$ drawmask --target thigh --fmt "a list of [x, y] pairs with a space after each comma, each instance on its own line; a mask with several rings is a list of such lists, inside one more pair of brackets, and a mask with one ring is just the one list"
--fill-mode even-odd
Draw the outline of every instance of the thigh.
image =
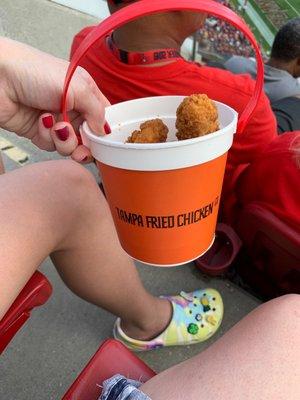
[[0, 319], [42, 261], [55, 249], [59, 248], [59, 245], [75, 223], [78, 201], [78, 195], [76, 198], [76, 189], [80, 186], [81, 172], [83, 168], [70, 161], [53, 161], [31, 165], [0, 176], [0, 293]]
[[141, 390], [150, 396], [152, 400], [178, 400], [186, 398], [190, 400], [207, 399], [232, 400], [298, 400], [300, 396], [300, 299], [300, 295], [289, 295], [273, 300], [262, 305], [248, 315], [205, 351], [195, 357], [167, 370], [153, 378], [141, 387]]

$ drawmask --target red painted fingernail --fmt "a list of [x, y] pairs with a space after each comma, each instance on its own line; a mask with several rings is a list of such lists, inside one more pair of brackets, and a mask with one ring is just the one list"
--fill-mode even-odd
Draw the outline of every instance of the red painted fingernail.
[[54, 123], [53, 117], [50, 115], [48, 116], [46, 116], [42, 118], [42, 122], [45, 128], [49, 129], [53, 127]]
[[56, 133], [58, 137], [61, 141], [66, 141], [68, 139], [69, 135], [69, 130], [67, 126], [64, 127], [60, 129], [55, 130]]
[[110, 134], [111, 132], [111, 130], [109, 124], [106, 122], [105, 121], [104, 130], [106, 134]]

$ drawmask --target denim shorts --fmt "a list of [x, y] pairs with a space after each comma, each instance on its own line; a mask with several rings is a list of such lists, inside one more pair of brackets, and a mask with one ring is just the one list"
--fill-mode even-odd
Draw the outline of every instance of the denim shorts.
[[142, 382], [137, 381], [125, 378], [124, 376], [118, 374], [109, 379], [105, 380], [103, 383], [103, 388], [102, 393], [99, 400], [151, 400], [150, 397], [145, 394], [138, 389], [142, 384]]

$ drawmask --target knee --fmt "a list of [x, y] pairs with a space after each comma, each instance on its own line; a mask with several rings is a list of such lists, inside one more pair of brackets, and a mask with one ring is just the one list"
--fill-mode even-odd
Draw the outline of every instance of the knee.
[[278, 310], [278, 313], [282, 314], [286, 314], [287, 312], [291, 313], [299, 311], [300, 313], [300, 295], [298, 294], [287, 294], [285, 295], [277, 298], [270, 301], [269, 300], [269, 304], [274, 304]]
[[81, 201], [85, 202], [89, 200], [89, 198], [95, 198], [95, 196], [99, 196], [100, 191], [95, 178], [86, 168], [74, 161], [70, 160], [57, 160], [53, 161], [49, 161], [32, 165], [31, 168], [34, 174], [35, 185], [40, 186], [41, 191], [44, 187], [47, 192], [56, 193], [59, 198], [65, 197], [66, 198], [72, 200], [79, 205]]
[[89, 218], [95, 219], [95, 212], [97, 212], [101, 218], [107, 217], [108, 213], [108, 206], [104, 196], [98, 185], [97, 181], [91, 172], [81, 165], [71, 160], [60, 160], [58, 165], [56, 163], [55, 168], [61, 170], [60, 178], [63, 183], [64, 196], [68, 198], [68, 202], [71, 207], [71, 203], [75, 208], [77, 213], [81, 212], [87, 220]]
[[91, 185], [95, 185], [95, 180], [92, 174], [84, 167], [78, 163], [74, 161], [70, 160], [60, 160], [56, 167], [60, 169], [60, 174], [65, 181], [69, 184], [76, 188], [84, 188]]
[[97, 186], [94, 178], [92, 174], [85, 168], [81, 165], [74, 161], [70, 160], [58, 160], [54, 161], [51, 161], [40, 164], [40, 169], [42, 165], [47, 174], [50, 182], [53, 181], [62, 183], [65, 188], [71, 191], [70, 196], [74, 195], [77, 190], [81, 192], [86, 189], [90, 189], [91, 186]]
[[287, 316], [287, 315], [299, 317], [296, 319], [300, 320], [300, 295], [296, 294], [288, 294], [283, 296], [282, 296], [275, 299], [270, 302], [273, 302], [276, 307], [278, 316], [281, 317]]
[[299, 332], [300, 328], [300, 295], [294, 294], [288, 294], [274, 299], [263, 305], [265, 313], [264, 312], [265, 321], [266, 325], [272, 326], [272, 331], [280, 336], [280, 332], [285, 333], [289, 331]]

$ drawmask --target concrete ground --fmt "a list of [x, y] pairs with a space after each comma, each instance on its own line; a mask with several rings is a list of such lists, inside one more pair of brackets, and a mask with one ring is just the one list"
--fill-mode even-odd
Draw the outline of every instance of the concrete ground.
[[[102, 340], [110, 336], [114, 320], [113, 316], [75, 297], [62, 283], [50, 261], [46, 260], [41, 268], [53, 285], [54, 292], [49, 302], [44, 306], [34, 311], [30, 320], [12, 342], [6, 351], [0, 358], [0, 400], [26, 400], [37, 399], [41, 400], [60, 399], [66, 390], [98, 347]], [[222, 294], [225, 306], [224, 323], [216, 336], [205, 343], [188, 347], [163, 349], [139, 355], [155, 370], [160, 371], [203, 350], [249, 312], [258, 305], [259, 301], [225, 280], [205, 278], [192, 264], [165, 270], [138, 265], [142, 279], [148, 289], [155, 294], [175, 294], [181, 290], [190, 291], [200, 287], [212, 286], [218, 289]], [[72, 37], [82, 27], [96, 22], [95, 18], [45, 0], [0, 0], [0, 34], [22, 41], [61, 57], [67, 57]], [[36, 162], [59, 157], [56, 155], [40, 151], [25, 140], [21, 140], [6, 132], [0, 130], [0, 139], [7, 138], [16, 146], [27, 154], [30, 162]], [[4, 161], [8, 170], [20, 167], [16, 162], [4, 155]]]

